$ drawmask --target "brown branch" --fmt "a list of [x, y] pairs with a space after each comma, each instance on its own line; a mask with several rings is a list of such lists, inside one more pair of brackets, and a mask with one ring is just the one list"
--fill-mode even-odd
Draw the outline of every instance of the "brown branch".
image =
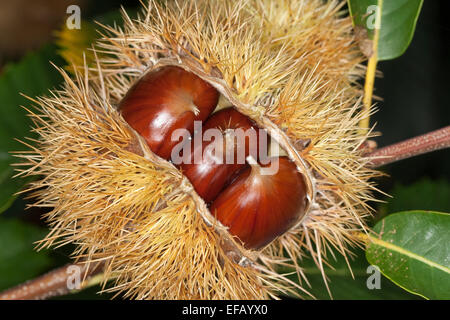
[[[28, 281], [15, 287], [6, 290], [0, 293], [0, 300], [40, 300], [63, 295], [81, 290], [89, 286], [89, 280], [93, 277], [102, 273], [104, 264], [100, 263], [92, 264], [80, 263], [78, 264], [69, 264], [51, 271], [37, 278]], [[71, 282], [73, 277], [77, 277], [81, 281], [78, 288], [72, 288], [75, 283]]]
[[386, 147], [380, 148], [366, 155], [366, 157], [370, 159], [371, 166], [375, 168], [404, 159], [413, 157], [422, 154], [437, 150], [448, 148], [450, 147], [450, 125], [441, 129], [394, 144]]

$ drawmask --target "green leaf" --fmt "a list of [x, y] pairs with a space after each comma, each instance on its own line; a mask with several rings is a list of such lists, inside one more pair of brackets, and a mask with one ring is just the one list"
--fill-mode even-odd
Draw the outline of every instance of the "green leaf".
[[48, 251], [35, 252], [33, 242], [42, 239], [47, 231], [44, 229], [24, 223], [17, 219], [10, 219], [0, 218], [0, 291], [35, 277], [45, 271], [51, 266], [53, 261], [49, 256]]
[[48, 89], [52, 88], [61, 82], [60, 75], [49, 62], [50, 59], [57, 64], [61, 64], [61, 60], [56, 54], [56, 46], [49, 45], [34, 53], [27, 55], [23, 60], [16, 64], [7, 65], [0, 76], [0, 190], [0, 213], [6, 210], [11, 204], [15, 198], [14, 194], [22, 189], [27, 181], [26, 179], [11, 179], [15, 172], [9, 164], [18, 161], [9, 152], [13, 151], [24, 150], [24, 146], [14, 139], [22, 139], [26, 136], [31, 136], [30, 129], [31, 122], [21, 105], [31, 105], [30, 101], [19, 94], [22, 93], [32, 97], [46, 93]]
[[348, 4], [353, 21], [355, 25], [366, 29], [370, 39], [374, 39], [375, 32], [377, 11], [376, 6], [381, 10], [378, 44], [373, 43], [375, 49], [377, 46], [378, 60], [389, 60], [401, 56], [407, 49], [412, 39], [418, 18], [423, 2], [423, 0], [348, 0]]
[[378, 266], [383, 274], [395, 283], [408, 291], [429, 299], [450, 299], [450, 214], [427, 211], [408, 211], [389, 215], [375, 226], [374, 230], [379, 236], [371, 236], [366, 252], [366, 257], [371, 264]]
[[[353, 273], [354, 279], [345, 260], [341, 254], [334, 252], [336, 260], [330, 257], [329, 260], [330, 266], [325, 266], [325, 273], [328, 278], [328, 283], [333, 299], [340, 300], [380, 300], [384, 299], [395, 300], [402, 300], [417, 299], [417, 297], [403, 290], [381, 275], [380, 282], [380, 288], [369, 289], [367, 282], [372, 273], [368, 270], [369, 264], [366, 259], [364, 251], [360, 249], [354, 251], [355, 257], [349, 261]], [[306, 258], [298, 263], [303, 269], [306, 276], [311, 286], [309, 288], [303, 281], [303, 287], [307, 290], [317, 299], [328, 300], [330, 297], [319, 269], [314, 263], [311, 258]], [[297, 275], [292, 275], [290, 279], [297, 282]]]

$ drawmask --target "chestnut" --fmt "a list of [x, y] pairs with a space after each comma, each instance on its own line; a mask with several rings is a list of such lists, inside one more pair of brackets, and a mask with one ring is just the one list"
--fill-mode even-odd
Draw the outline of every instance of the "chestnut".
[[[211, 204], [210, 211], [223, 225], [228, 227], [230, 234], [237, 237], [247, 249], [260, 249], [287, 231], [304, 216], [307, 204], [307, 195], [306, 186], [303, 175], [299, 172], [294, 162], [283, 156], [270, 158], [270, 164], [262, 165], [255, 162], [241, 172], [237, 178], [226, 188], [219, 195]], [[279, 168], [271, 172], [264, 172], [267, 168], [275, 164], [274, 168]]]
[[[197, 193], [207, 204], [215, 199], [221, 190], [232, 180], [236, 173], [246, 165], [246, 158], [250, 155], [257, 158], [259, 137], [259, 129], [253, 121], [244, 115], [240, 113], [232, 107], [228, 107], [213, 114], [204, 124], [201, 132], [197, 132], [191, 142], [190, 155], [185, 162], [180, 163], [180, 167], [183, 174], [189, 179]], [[201, 135], [201, 142], [199, 139]]]
[[181, 142], [177, 139], [172, 139], [172, 132], [177, 129], [185, 129], [192, 135], [194, 128], [194, 121], [204, 121], [213, 111], [218, 103], [219, 93], [214, 87], [194, 74], [186, 71], [179, 67], [167, 66], [146, 74], [130, 89], [119, 105], [122, 115], [129, 125], [143, 137], [152, 151], [161, 157], [167, 160], [171, 157], [171, 151], [176, 144]]

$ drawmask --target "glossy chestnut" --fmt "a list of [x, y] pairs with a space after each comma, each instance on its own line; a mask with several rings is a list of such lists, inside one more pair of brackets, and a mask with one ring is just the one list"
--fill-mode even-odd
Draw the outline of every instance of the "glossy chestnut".
[[181, 139], [172, 139], [172, 132], [177, 129], [185, 129], [193, 134], [195, 120], [203, 121], [212, 113], [218, 102], [219, 94], [217, 90], [208, 83], [192, 73], [186, 71], [180, 67], [166, 66], [144, 75], [129, 91], [120, 104], [119, 108], [124, 118], [132, 128], [138, 132], [146, 141], [151, 150], [164, 159], [169, 159], [173, 148], [176, 144], [180, 143]]
[[246, 165], [246, 158], [250, 155], [257, 158], [258, 148], [259, 130], [254, 122], [244, 115], [240, 113], [232, 107], [228, 107], [217, 112], [210, 116], [203, 126], [202, 131], [195, 134], [203, 136], [200, 143], [197, 135], [191, 142], [191, 153], [186, 162], [180, 164], [181, 171], [190, 181], [199, 195], [208, 203], [215, 199], [221, 190], [232, 180], [236, 173]]
[[[295, 164], [286, 157], [270, 158], [271, 163], [267, 165], [261, 165], [256, 162], [244, 170], [239, 175], [228, 187], [223, 190], [210, 207], [210, 212], [224, 225], [228, 227], [230, 233], [238, 238], [247, 249], [260, 249], [287, 231], [304, 216], [307, 205], [307, 192], [303, 175], [299, 172]], [[270, 167], [275, 168], [278, 162], [278, 170], [265, 171]]]

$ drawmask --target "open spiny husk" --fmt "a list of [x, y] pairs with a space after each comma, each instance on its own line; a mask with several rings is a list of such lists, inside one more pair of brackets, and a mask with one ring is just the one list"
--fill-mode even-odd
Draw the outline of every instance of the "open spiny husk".
[[[354, 38], [350, 19], [342, 14], [342, 1], [301, 0], [297, 1], [234, 1], [190, 0], [170, 2], [163, 6], [151, 1], [137, 20], [131, 20], [124, 12], [125, 28], [105, 27], [105, 36], [93, 52], [102, 56], [91, 66], [78, 66], [74, 80], [61, 70], [65, 78], [65, 88], [34, 101], [40, 106], [39, 111], [30, 113], [40, 138], [30, 152], [18, 155], [26, 159], [23, 175], [43, 175], [43, 179], [30, 186], [39, 200], [35, 205], [53, 208], [47, 216], [52, 231], [41, 244], [47, 246], [74, 242], [78, 247], [73, 257], [89, 262], [105, 261], [105, 279], [115, 279], [110, 290], [122, 291], [128, 296], [140, 299], [260, 299], [301, 292], [302, 288], [277, 273], [279, 266], [292, 266], [301, 280], [306, 280], [298, 261], [308, 251], [322, 272], [329, 249], [333, 248], [346, 256], [349, 252], [348, 245], [359, 244], [354, 231], [365, 230], [364, 217], [371, 211], [366, 202], [372, 199], [370, 192], [374, 188], [368, 180], [378, 173], [367, 168], [359, 147], [369, 137], [358, 130], [358, 121], [369, 115], [360, 110], [360, 91], [355, 82], [362, 74], [360, 55]], [[174, 166], [154, 155], [117, 112], [117, 105], [132, 85], [145, 73], [164, 65], [177, 65], [196, 74], [216, 87], [226, 99], [276, 139], [306, 177], [310, 204], [306, 218], [261, 251], [251, 252], [242, 248], [211, 215], [190, 184]]]

